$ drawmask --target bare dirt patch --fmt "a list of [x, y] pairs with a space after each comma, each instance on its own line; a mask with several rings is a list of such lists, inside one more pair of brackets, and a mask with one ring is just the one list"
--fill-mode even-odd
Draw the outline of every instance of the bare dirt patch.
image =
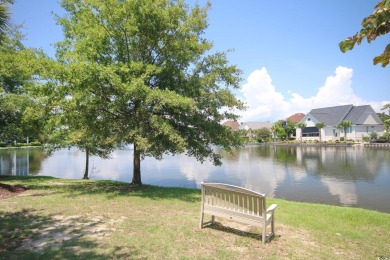
[[17, 184], [16, 185], [12, 185], [0, 183], [0, 199], [5, 199], [14, 196], [16, 196], [27, 190], [29, 189], [25, 186]]
[[[115, 231], [114, 225], [123, 221], [123, 219], [113, 220], [108, 220], [101, 216], [87, 217], [82, 217], [77, 215], [75, 216], [54, 216], [51, 218], [55, 221], [52, 224], [38, 230], [32, 230], [40, 235], [38, 235], [25, 241], [22, 246], [17, 249], [22, 250], [31, 250], [37, 252], [42, 251], [49, 247], [52, 248], [59, 248], [65, 243], [71, 240], [84, 239], [95, 241], [111, 235], [111, 232]], [[71, 249], [75, 246], [71, 246], [67, 249]]]

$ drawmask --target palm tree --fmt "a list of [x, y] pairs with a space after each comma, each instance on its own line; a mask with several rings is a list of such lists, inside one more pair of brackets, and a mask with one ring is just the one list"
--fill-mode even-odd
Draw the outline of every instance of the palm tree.
[[390, 103], [388, 103], [384, 105], [382, 109], [381, 107], [381, 110], [388, 110], [389, 115], [390, 117]]
[[302, 132], [305, 127], [306, 127], [306, 123], [301, 122], [297, 124], [296, 127], [300, 129], [301, 129], [300, 134], [300, 141], [302, 141]]
[[3, 35], [6, 29], [6, 28], [10, 26], [10, 15], [8, 11], [8, 5], [7, 7], [6, 3], [12, 3], [12, 0], [0, 0], [0, 37]]
[[347, 132], [348, 128], [352, 126], [352, 122], [345, 120], [342, 121], [335, 127], [339, 129], [343, 129], [344, 133], [344, 142], [346, 142], [347, 138]]
[[324, 122], [319, 122], [315, 124], [315, 127], [319, 129], [319, 139], [320, 143], [322, 141], [321, 138], [322, 140], [321, 136], [322, 138], [321, 133], [321, 129], [325, 127], [326, 126]]
[[273, 134], [273, 137], [275, 143], [276, 141], [277, 134], [279, 130], [279, 125], [275, 123], [275, 125], [274, 123], [271, 129]]

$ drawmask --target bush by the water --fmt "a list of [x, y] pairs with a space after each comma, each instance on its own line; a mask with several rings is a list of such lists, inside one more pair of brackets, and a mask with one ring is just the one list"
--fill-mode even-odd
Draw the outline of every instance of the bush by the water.
[[0, 142], [0, 147], [29, 147], [31, 146], [35, 147], [43, 145], [40, 142], [36, 141], [35, 142], [25, 143], [17, 143], [15, 146], [13, 142]]

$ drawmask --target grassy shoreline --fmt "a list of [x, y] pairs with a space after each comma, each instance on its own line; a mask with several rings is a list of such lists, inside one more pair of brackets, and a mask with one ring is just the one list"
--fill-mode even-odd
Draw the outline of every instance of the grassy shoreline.
[[7, 184], [22, 184], [30, 189], [18, 196], [0, 200], [0, 246], [0, 258], [9, 259], [71, 259], [102, 259], [113, 258], [136, 259], [255, 259], [262, 258], [311, 259], [344, 259], [348, 258], [367, 259], [376, 259], [380, 257], [390, 257], [390, 237], [388, 233], [390, 224], [390, 214], [369, 210], [308, 203], [293, 202], [280, 199], [268, 199], [268, 204], [275, 203], [279, 205], [276, 211], [276, 237], [269, 243], [262, 245], [260, 231], [247, 226], [217, 218], [218, 224], [202, 230], [198, 229], [200, 202], [200, 191], [195, 189], [158, 187], [154, 186], [132, 187], [128, 184], [115, 181], [100, 181], [69, 180], [50, 177], [28, 177], [0, 176], [0, 182]]

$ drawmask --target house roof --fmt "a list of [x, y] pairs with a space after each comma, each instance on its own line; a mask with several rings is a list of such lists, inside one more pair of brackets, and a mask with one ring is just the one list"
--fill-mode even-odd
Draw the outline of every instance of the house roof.
[[263, 128], [266, 128], [271, 129], [273, 125], [273, 123], [269, 122], [243, 122], [239, 127], [240, 130], [249, 130], [247, 129], [255, 130]]
[[236, 121], [227, 121], [222, 124], [222, 125], [230, 127], [233, 131], [237, 130], [239, 128], [240, 124]]
[[328, 126], [334, 126], [338, 125], [341, 121], [346, 120], [352, 122], [353, 125], [370, 124], [383, 124], [382, 122], [370, 105], [357, 106], [349, 105], [344, 105], [340, 106], [330, 107], [313, 109], [300, 121], [306, 121], [309, 117], [314, 123], [321, 122]]
[[350, 121], [355, 125], [370, 124], [384, 124], [370, 105], [365, 105], [363, 106], [357, 106], [352, 109], [345, 119], [345, 120]]
[[338, 124], [346, 117], [349, 112], [353, 107], [353, 105], [342, 105], [344, 106], [340, 106], [321, 108], [313, 109], [309, 112], [308, 116], [310, 115], [315, 121], [320, 122], [324, 122], [326, 126], [327, 125], [330, 126], [334, 126]]
[[297, 123], [301, 121], [305, 116], [305, 114], [301, 113], [297, 113], [287, 118], [287, 120], [291, 121], [292, 122]]

